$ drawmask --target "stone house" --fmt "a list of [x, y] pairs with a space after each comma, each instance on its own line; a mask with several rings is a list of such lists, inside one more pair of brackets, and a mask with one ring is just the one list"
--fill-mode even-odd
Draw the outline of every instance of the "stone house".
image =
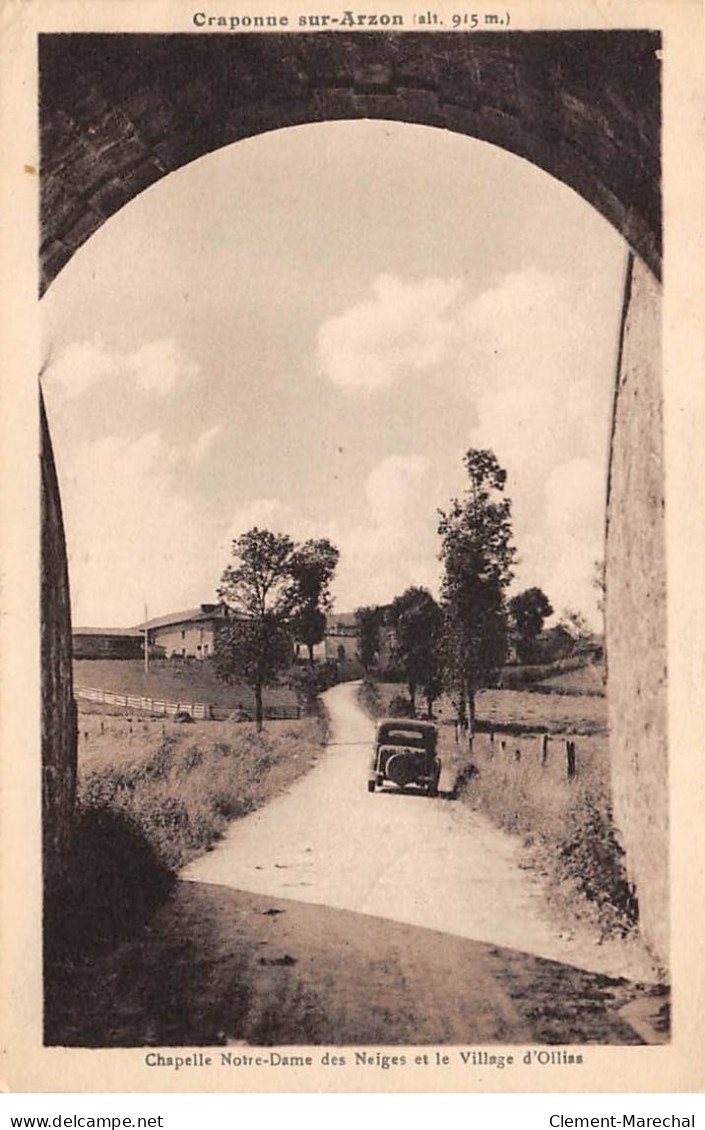
[[226, 612], [222, 605], [214, 604], [202, 604], [194, 608], [151, 619], [146, 623], [150, 644], [162, 648], [166, 657], [193, 658], [203, 660], [213, 655], [218, 628], [226, 618]]

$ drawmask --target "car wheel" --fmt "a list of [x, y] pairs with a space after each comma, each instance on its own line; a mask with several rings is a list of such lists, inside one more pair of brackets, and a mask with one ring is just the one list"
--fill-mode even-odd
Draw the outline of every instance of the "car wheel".
[[368, 792], [373, 793], [375, 792], [375, 781], [373, 780], [368, 780], [367, 786], [368, 790]]

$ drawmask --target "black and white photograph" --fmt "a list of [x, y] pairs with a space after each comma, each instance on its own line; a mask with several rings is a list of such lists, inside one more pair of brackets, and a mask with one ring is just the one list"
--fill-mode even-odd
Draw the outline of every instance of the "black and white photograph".
[[250, 1069], [325, 1068], [329, 1074], [381, 1070], [384, 1085], [404, 1090], [410, 1073], [450, 1062], [473, 1085], [501, 1088], [512, 1070], [535, 1068], [537, 1089], [578, 1074], [595, 1049], [650, 1049], [650, 1065], [670, 1054], [680, 1013], [672, 1020], [672, 864], [668, 528], [663, 353], [663, 72], [669, 47], [660, 25], [523, 28], [517, 11], [299, 9], [182, 10], [180, 30], [42, 30], [37, 37], [39, 321], [41, 720], [41, 1032], [43, 1050], [130, 1050], [139, 1088], [213, 1089], [213, 1071], [243, 1089]]

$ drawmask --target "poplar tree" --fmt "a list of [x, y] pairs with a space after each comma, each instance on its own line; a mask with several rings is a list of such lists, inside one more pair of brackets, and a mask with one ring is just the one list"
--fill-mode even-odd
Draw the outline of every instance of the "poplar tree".
[[476, 712], [476, 694], [479, 689], [492, 685], [505, 661], [507, 650], [507, 624], [506, 591], [511, 581], [515, 552], [512, 542], [511, 504], [505, 496], [506, 473], [492, 451], [470, 449], [463, 460], [470, 481], [463, 499], [453, 499], [447, 511], [440, 511], [439, 530], [442, 541], [440, 557], [443, 565], [441, 604], [443, 615], [444, 668], [447, 688], [456, 701], [461, 726], [472, 733]]

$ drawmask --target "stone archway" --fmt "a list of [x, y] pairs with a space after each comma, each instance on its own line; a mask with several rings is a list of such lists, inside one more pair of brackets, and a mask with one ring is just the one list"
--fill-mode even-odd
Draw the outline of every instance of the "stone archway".
[[198, 157], [243, 138], [290, 125], [337, 119], [382, 118], [435, 126], [495, 144], [529, 160], [577, 191], [612, 223], [658, 277], [661, 258], [659, 33], [618, 31], [566, 33], [372, 33], [144, 35], [45, 35], [40, 37], [42, 169], [42, 269], [45, 288], [84, 241], [128, 201], [162, 177]]
[[[625, 840], [629, 869], [640, 889], [645, 931], [662, 957], [666, 957], [665, 614], [661, 392], [658, 351], [661, 255], [659, 34], [654, 32], [445, 33], [343, 31], [300, 34], [40, 35], [41, 233], [42, 290], [47, 288], [71, 257], [110, 216], [159, 179], [200, 156], [241, 139], [290, 125], [344, 119], [379, 118], [435, 126], [492, 143], [534, 163], [578, 192], [618, 229], [632, 249], [616, 385], [607, 523], [607, 642], [613, 734], [611, 753], [617, 818]], [[47, 873], [60, 870], [67, 840], [66, 824], [76, 760], [70, 668], [70, 616], [61, 512], [48, 429], [43, 427], [44, 510], [43, 555], [43, 730]], [[650, 657], [635, 668], [632, 654]]]

